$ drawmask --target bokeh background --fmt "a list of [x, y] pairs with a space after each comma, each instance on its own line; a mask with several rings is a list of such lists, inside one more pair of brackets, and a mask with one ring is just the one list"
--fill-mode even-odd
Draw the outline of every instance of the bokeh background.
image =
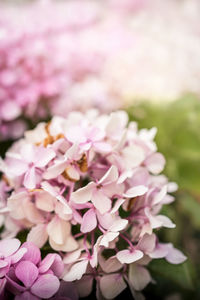
[[76, 109], [85, 110], [91, 107], [98, 108], [103, 111], [111, 111], [119, 108], [127, 110], [131, 120], [137, 121], [140, 128], [156, 126], [158, 130], [156, 139], [158, 150], [166, 156], [165, 174], [180, 187], [175, 195], [176, 201], [163, 211], [178, 225], [172, 230], [164, 229], [159, 233], [163, 241], [171, 241], [188, 256], [187, 262], [179, 266], [173, 266], [162, 260], [157, 260], [149, 265], [156, 283], [148, 285], [144, 292], [147, 299], [165, 299], [169, 300], [190, 299], [200, 299], [200, 118], [200, 0], [82, 0], [44, 1], [0, 0], [0, 152], [2, 157], [15, 139], [22, 135], [25, 128], [32, 128], [38, 121], [50, 119], [53, 114], [65, 115], [71, 110]]

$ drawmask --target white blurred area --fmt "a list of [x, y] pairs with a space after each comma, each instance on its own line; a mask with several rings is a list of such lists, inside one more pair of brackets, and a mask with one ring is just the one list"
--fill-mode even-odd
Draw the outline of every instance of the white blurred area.
[[[186, 93], [193, 93], [200, 97], [200, 0], [148, 0], [144, 1], [136, 0], [116, 0], [108, 1], [82, 0], [86, 10], [91, 10], [91, 16], [96, 13], [102, 18], [122, 20], [119, 22], [127, 27], [127, 32], [131, 31], [134, 41], [134, 45], [124, 52], [120, 50], [117, 55], [110, 55], [108, 60], [99, 78], [90, 78], [83, 86], [84, 97], [87, 98], [87, 91], [98, 92], [98, 87], [103, 85], [105, 89], [113, 90], [113, 94], [121, 95], [121, 100], [125, 103], [129, 103], [135, 99], [150, 99], [155, 101], [174, 100]], [[9, 2], [9, 14], [14, 19], [16, 14], [18, 22], [24, 19], [23, 13], [19, 19], [19, 9], [22, 10], [21, 3], [24, 1], [19, 1], [20, 5], [15, 5], [19, 2], [15, 1], [3, 1], [3, 3]], [[77, 19], [90, 16], [77, 10], [77, 15], [70, 15], [70, 13], [66, 13], [66, 18]], [[78, 88], [73, 90], [76, 96], [81, 98], [81, 84]], [[62, 5], [61, 3], [73, 2], [73, 0], [53, 1]], [[52, 22], [59, 22], [59, 18], [54, 19], [52, 14]], [[98, 43], [98, 31], [97, 36], [93, 43]], [[49, 0], [44, 1], [45, 6]], [[65, 13], [61, 8], [62, 14]]]
[[111, 61], [107, 71], [107, 75], [111, 81], [115, 82], [116, 86], [123, 88], [125, 99], [131, 101], [133, 97], [150, 99], [159, 101], [176, 99], [186, 93], [193, 93], [200, 96], [200, 0], [148, 0], [143, 8], [135, 12], [130, 18], [130, 22], [133, 33], [135, 37], [135, 48], [130, 51], [129, 55], [123, 56], [118, 59], [114, 62]]

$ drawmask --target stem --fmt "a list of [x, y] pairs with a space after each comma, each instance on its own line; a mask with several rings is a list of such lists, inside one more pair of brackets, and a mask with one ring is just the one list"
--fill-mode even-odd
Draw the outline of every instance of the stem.
[[129, 245], [132, 251], [133, 249], [134, 251], [134, 248], [131, 241], [130, 241], [127, 237], [120, 233], [121, 238], [123, 238]]

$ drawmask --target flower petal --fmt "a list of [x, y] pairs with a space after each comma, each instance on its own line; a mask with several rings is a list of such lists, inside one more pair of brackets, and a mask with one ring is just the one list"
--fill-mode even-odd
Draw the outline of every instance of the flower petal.
[[40, 300], [39, 298], [30, 293], [30, 292], [27, 291], [19, 295], [17, 295], [15, 296], [15, 300]]
[[80, 230], [82, 231], [80, 232], [86, 233], [92, 231], [95, 227], [96, 229], [97, 223], [96, 215], [94, 209], [90, 209], [84, 214]]
[[51, 149], [42, 147], [38, 147], [36, 153], [37, 157], [37, 161], [35, 163], [36, 166], [40, 168], [42, 168], [48, 164], [56, 155], [56, 153]]
[[48, 238], [48, 234], [46, 228], [46, 224], [39, 224], [31, 228], [30, 232], [29, 232], [27, 237], [27, 241], [30, 242], [34, 243], [37, 247], [41, 248], [46, 242]]
[[111, 209], [111, 202], [110, 197], [109, 199], [106, 195], [105, 196], [101, 190], [95, 190], [95, 192], [93, 192], [92, 197], [92, 201], [97, 210], [102, 214], [106, 213], [107, 212]]
[[41, 298], [46, 299], [50, 298], [51, 297], [58, 291], [60, 284], [59, 279], [55, 276], [51, 274], [46, 274], [39, 276], [35, 283], [32, 285], [31, 289], [30, 289], [33, 294]]
[[169, 245], [169, 249], [168, 253], [166, 257], [166, 260], [170, 263], [175, 264], [179, 264], [184, 262], [187, 258], [181, 251], [175, 248], [174, 248], [172, 244], [167, 244]]
[[165, 161], [166, 163], [164, 156], [160, 153], [153, 153], [152, 155], [145, 160], [145, 165], [146, 165], [148, 170], [152, 173], [156, 175], [163, 171], [164, 165], [165, 167]]
[[36, 185], [36, 178], [35, 167], [31, 167], [30, 170], [29, 168], [25, 174], [23, 183], [26, 188], [29, 189], [34, 189]]
[[32, 263], [36, 265], [40, 262], [41, 258], [40, 250], [32, 243], [30, 242], [27, 242], [23, 243], [22, 247], [26, 248], [27, 250], [26, 254], [24, 255], [23, 260], [31, 261]]
[[31, 287], [34, 282], [37, 278], [39, 273], [38, 269], [32, 262], [28, 261], [21, 261], [17, 266], [15, 270], [15, 274], [18, 279], [23, 283], [25, 287]]
[[5, 239], [0, 241], [0, 252], [6, 257], [7, 257], [11, 255], [16, 252], [19, 248], [21, 243], [20, 242], [18, 239], [12, 238], [14, 239]]
[[118, 175], [118, 170], [116, 166], [112, 165], [114, 166], [111, 166], [104, 176], [99, 180], [99, 184], [107, 184], [112, 182], [117, 181], [118, 177], [119, 173]]
[[143, 252], [139, 250], [135, 250], [131, 251], [127, 250], [121, 250], [123, 251], [119, 251], [116, 256], [118, 260], [122, 263], [126, 263], [129, 264], [134, 262], [142, 258], [143, 256]]
[[133, 187], [128, 190], [127, 190], [125, 194], [122, 195], [127, 198], [132, 198], [143, 195], [148, 191], [148, 188], [142, 185], [137, 186]]
[[151, 282], [151, 278], [150, 274], [147, 269], [137, 264], [131, 264], [129, 267], [129, 276], [128, 276], [130, 284], [131, 284], [136, 291], [140, 291], [144, 289], [148, 284], [149, 283]]
[[28, 249], [24, 248], [21, 247], [16, 253], [11, 256], [10, 255], [11, 263], [14, 264], [18, 262], [18, 261], [22, 259], [23, 256], [24, 258], [25, 253], [26, 255], [27, 250]]
[[100, 288], [103, 295], [106, 299], [115, 299], [126, 287], [127, 286], [121, 275], [117, 274], [112, 274], [110, 275], [104, 275], [100, 280]]
[[83, 260], [79, 262], [74, 264], [68, 272], [64, 275], [63, 280], [66, 281], [71, 281], [69, 282], [76, 280], [80, 280], [83, 275], [84, 274], [85, 274], [88, 264], [88, 260]]
[[50, 268], [53, 271], [56, 276], [60, 277], [63, 271], [64, 266], [61, 257], [57, 254], [52, 254], [50, 253], [43, 259], [39, 266], [39, 271], [40, 273], [44, 273], [48, 271]]
[[70, 200], [76, 203], [85, 203], [91, 200], [93, 187], [96, 185], [92, 182], [90, 183], [86, 186], [84, 187], [79, 189], [71, 194], [71, 196]]
[[49, 179], [55, 178], [61, 174], [65, 169], [68, 163], [65, 159], [64, 161], [56, 162], [45, 171], [43, 175], [44, 179], [50, 180]]

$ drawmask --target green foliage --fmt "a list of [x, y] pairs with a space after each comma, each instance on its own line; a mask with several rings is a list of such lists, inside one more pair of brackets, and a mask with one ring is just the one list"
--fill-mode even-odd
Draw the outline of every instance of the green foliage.
[[155, 126], [158, 130], [156, 138], [158, 149], [166, 157], [166, 166], [164, 172], [170, 180], [178, 183], [179, 189], [175, 196], [176, 200], [172, 205], [163, 207], [162, 213], [170, 217], [176, 224], [176, 228], [172, 230], [165, 228], [157, 232], [162, 241], [174, 243], [175, 246], [181, 249], [188, 257], [188, 261], [181, 265], [172, 265], [163, 260], [153, 260], [150, 265], [151, 274], [158, 284], [148, 286], [145, 292], [147, 299], [164, 299], [166, 295], [170, 295], [175, 294], [180, 296], [180, 299], [200, 299], [200, 289], [198, 286], [198, 280], [200, 277], [200, 266], [199, 262], [200, 256], [200, 162], [200, 100], [191, 95], [188, 95], [183, 98], [171, 103], [162, 102], [158, 103], [152, 103], [144, 101], [128, 109], [130, 120], [138, 122], [139, 128], [150, 128]]
[[167, 160], [165, 172], [171, 180], [175, 180], [181, 188], [198, 193], [200, 192], [200, 186], [199, 182], [200, 174], [200, 100], [192, 96], [188, 96], [175, 102], [169, 103], [150, 104], [149, 102], [144, 102], [128, 110], [130, 119], [138, 121], [140, 128], [146, 127], [149, 128], [156, 126], [158, 129], [156, 140], [158, 146], [158, 150], [164, 154]]

